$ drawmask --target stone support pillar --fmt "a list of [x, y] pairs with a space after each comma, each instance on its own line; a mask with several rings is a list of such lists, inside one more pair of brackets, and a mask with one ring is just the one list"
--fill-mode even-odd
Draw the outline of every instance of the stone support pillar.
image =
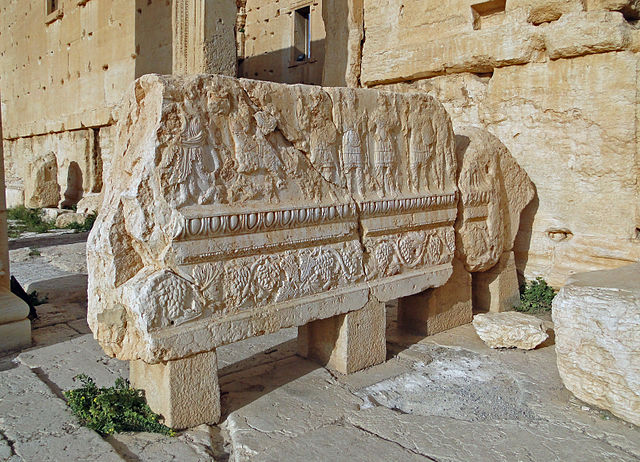
[[235, 31], [237, 9], [235, 0], [172, 0], [173, 49], [173, 74], [222, 74], [232, 76], [237, 76], [237, 61]]
[[298, 354], [321, 364], [328, 368], [344, 374], [349, 374], [386, 361], [386, 342], [385, 331], [386, 327], [385, 310], [385, 304], [371, 299], [362, 309], [348, 313], [310, 322], [298, 328]]
[[398, 306], [398, 324], [401, 329], [419, 335], [433, 335], [471, 322], [473, 317], [472, 296], [472, 278], [470, 273], [466, 271], [463, 264], [459, 260], [453, 259], [453, 274], [445, 285], [434, 289], [429, 289], [422, 293], [399, 299]]
[[217, 355], [215, 350], [198, 354], [187, 358], [155, 364], [148, 364], [140, 360], [130, 362], [130, 381], [134, 387], [145, 390], [147, 402], [153, 411], [160, 414], [164, 417], [166, 426], [176, 429], [182, 429], [194, 427], [203, 423], [214, 424], [219, 421], [221, 413], [220, 396], [217, 367]]
[[513, 306], [517, 304], [519, 300], [519, 287], [513, 251], [509, 251], [502, 254], [497, 264], [486, 272], [473, 273], [473, 306], [475, 312], [501, 312], [511, 310]]
[[22, 300], [10, 292], [10, 273], [8, 249], [7, 218], [4, 175], [4, 163], [2, 145], [2, 119], [0, 113], [0, 186], [1, 190], [0, 199], [0, 351], [7, 351], [29, 347], [31, 343], [31, 329], [30, 322], [27, 318], [29, 311], [28, 305]]
[[362, 52], [362, 43], [364, 36], [364, 13], [363, 0], [324, 0], [322, 4], [322, 14], [326, 30], [325, 47], [325, 55], [322, 86], [337, 86], [360, 87], [360, 67]]

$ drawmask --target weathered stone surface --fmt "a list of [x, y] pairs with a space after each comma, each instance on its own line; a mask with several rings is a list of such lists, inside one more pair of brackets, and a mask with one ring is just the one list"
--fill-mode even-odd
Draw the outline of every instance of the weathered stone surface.
[[38, 295], [41, 299], [47, 299], [50, 303], [54, 303], [59, 305], [65, 302], [70, 303], [86, 303], [87, 299], [87, 274], [70, 274], [72, 275], [63, 276], [47, 279], [43, 279], [32, 282], [25, 285], [25, 291], [29, 293], [36, 291]]
[[28, 168], [26, 173], [25, 190], [25, 205], [32, 208], [51, 207], [56, 207], [60, 199], [60, 188], [58, 184], [58, 169], [56, 156], [53, 152], [49, 152], [42, 157], [37, 158], [33, 163], [28, 164]]
[[536, 25], [557, 20], [562, 16], [571, 13], [584, 11], [584, 0], [510, 0], [506, 6], [506, 12], [518, 17], [522, 15], [529, 22]]
[[[68, 339], [48, 346], [21, 352], [17, 358], [18, 362], [43, 374], [51, 384], [59, 390], [67, 390], [79, 387], [79, 383], [73, 379], [79, 374], [86, 374], [93, 378], [99, 387], [110, 387], [114, 385], [116, 379], [120, 377], [128, 378], [128, 363], [111, 358], [106, 357], [91, 335], [85, 335], [77, 336], [76, 332], [76, 338]], [[36, 328], [33, 333], [38, 333], [42, 328]], [[43, 313], [43, 318], [47, 315]]]
[[453, 259], [453, 274], [445, 285], [414, 295], [398, 299], [398, 323], [403, 330], [417, 334], [429, 336], [471, 322], [473, 317], [472, 294], [472, 276], [458, 259]]
[[66, 213], [58, 216], [55, 221], [55, 226], [58, 228], [64, 228], [72, 224], [80, 224], [84, 223], [87, 217], [84, 213]]
[[322, 12], [325, 29], [324, 62], [322, 81], [322, 86], [337, 86], [360, 87], [360, 72], [362, 49], [362, 43], [364, 36], [364, 0], [322, 0]]
[[163, 416], [165, 424], [173, 428], [180, 429], [189, 428], [205, 423], [213, 424], [219, 420], [221, 411], [218, 382], [217, 359], [215, 350], [197, 354], [188, 358], [174, 360], [156, 364], [148, 364], [141, 360], [130, 362], [130, 378], [132, 385], [136, 388], [144, 389], [147, 402], [152, 409]]
[[510, 251], [502, 254], [497, 264], [489, 270], [482, 272], [473, 273], [473, 304], [475, 312], [499, 312], [510, 311], [519, 301], [520, 295], [519, 284], [515, 262], [514, 253]]
[[638, 176], [636, 130], [636, 116], [638, 55], [628, 52], [613, 52], [499, 69], [495, 71], [480, 111], [490, 131], [500, 138], [536, 186], [537, 198], [523, 213], [520, 232], [514, 249], [519, 270], [529, 277], [542, 276], [552, 285], [560, 287], [571, 273], [616, 267], [640, 260], [640, 242], [635, 235], [639, 224], [637, 180]]
[[348, 374], [384, 362], [386, 358], [386, 344], [385, 337], [386, 321], [384, 304], [375, 300], [371, 300], [362, 309], [338, 316], [311, 322], [299, 328], [298, 335], [298, 353], [302, 356], [319, 362], [328, 368], [344, 374]]
[[456, 136], [456, 152], [458, 159], [458, 186], [461, 192], [460, 211], [456, 223], [456, 255], [470, 272], [485, 271], [497, 264], [502, 254], [512, 250], [520, 222], [520, 214], [533, 198], [536, 191], [531, 181], [506, 148], [495, 136], [484, 130], [472, 127], [458, 129]]
[[560, 19], [547, 27], [544, 32], [544, 38], [547, 51], [551, 59], [575, 57], [589, 54], [623, 50], [631, 43], [631, 34], [634, 29], [629, 25], [620, 12], [594, 12], [563, 15]]
[[384, 83], [430, 77], [447, 73], [468, 72], [488, 72], [497, 67], [527, 63], [544, 48], [544, 40], [535, 27], [528, 24], [504, 23], [502, 27], [471, 31], [452, 35], [453, 29], [449, 28], [449, 34], [440, 32], [440, 37], [425, 41], [429, 29], [435, 26], [431, 23], [425, 24], [422, 18], [429, 13], [423, 10], [427, 8], [427, 2], [416, 2], [415, 6], [406, 6], [419, 11], [405, 11], [401, 23], [391, 22], [387, 19], [399, 9], [406, 9], [399, 0], [368, 5], [365, 9], [366, 40], [363, 49], [361, 81], [363, 85], [368, 86]]
[[640, 329], [640, 263], [612, 270], [575, 274], [560, 291], [553, 301], [553, 318], [555, 327], [557, 360], [559, 372], [565, 386], [581, 400], [608, 410], [628, 421], [640, 426], [640, 340], [638, 336]]
[[[295, 87], [214, 77], [184, 78], [146, 77], [138, 81], [120, 120], [118, 154], [105, 193], [108, 212], [100, 216], [89, 241], [90, 293], [89, 323], [106, 351], [123, 359], [143, 359], [150, 362], [180, 358], [255, 335], [362, 308], [372, 292], [381, 302], [443, 284], [450, 273], [454, 242], [452, 224], [455, 214], [455, 163], [452, 132], [445, 111], [430, 97], [357, 90]], [[399, 231], [404, 227], [419, 227], [430, 223], [430, 231]], [[290, 302], [309, 296], [302, 310]], [[157, 154], [148, 149], [149, 143], [158, 143]], [[393, 107], [402, 117], [388, 117]], [[171, 163], [180, 152], [180, 164]]]
[[12, 442], [13, 451], [23, 460], [36, 460], [43, 461], [68, 460], [122, 461], [122, 459], [115, 450], [96, 433], [80, 425], [70, 411], [63, 400], [54, 395], [45, 384], [27, 367], [21, 366], [12, 370], [0, 372], [0, 433]]
[[548, 337], [543, 321], [533, 316], [513, 311], [509, 312], [479, 314], [474, 316], [473, 324], [479, 337], [491, 348], [516, 348], [529, 350], [534, 348], [546, 340]]
[[[2, 341], [0, 344], [0, 352], [5, 352], [13, 350], [19, 350], [31, 346], [32, 339], [31, 336], [31, 325], [29, 319], [21, 319], [23, 320], [9, 322], [0, 324], [0, 337]], [[15, 297], [15, 299], [22, 301], [22, 300]]]
[[585, 0], [585, 5], [588, 10], [598, 10], [621, 11], [628, 19], [637, 19], [640, 14], [640, 2], [637, 0]]
[[[431, 97], [357, 89], [290, 86], [212, 76], [178, 77], [145, 76], [137, 81], [119, 115], [117, 153], [105, 185], [105, 213], [100, 215], [88, 242], [89, 294], [89, 324], [107, 354], [136, 362], [131, 371], [132, 380], [147, 391], [151, 405], [177, 427], [218, 420], [219, 409], [213, 401], [199, 408], [206, 414], [192, 414], [184, 407], [193, 401], [183, 384], [210, 385], [188, 363], [198, 355], [214, 355], [218, 346], [321, 319], [343, 319], [332, 348], [337, 354], [329, 365], [347, 373], [385, 360], [384, 302], [444, 284], [450, 275], [455, 243], [454, 229], [457, 198], [455, 181], [456, 161], [452, 128], [445, 110]], [[214, 360], [208, 374], [212, 381], [216, 374]], [[156, 387], [158, 373], [166, 383]]]

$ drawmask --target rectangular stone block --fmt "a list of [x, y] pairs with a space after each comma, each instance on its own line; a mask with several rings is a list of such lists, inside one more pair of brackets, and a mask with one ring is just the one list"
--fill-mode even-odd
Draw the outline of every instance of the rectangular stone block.
[[634, 264], [612, 270], [587, 272], [574, 275], [553, 299], [552, 315], [554, 324], [558, 371], [566, 388], [581, 400], [610, 411], [614, 414], [636, 425], [640, 425], [640, 337], [638, 333], [640, 329], [640, 264]]
[[120, 110], [112, 163], [106, 171], [103, 206], [88, 241], [89, 295], [88, 323], [107, 354], [135, 362], [132, 378], [145, 387], [153, 409], [162, 411], [172, 424], [181, 426], [213, 418], [215, 412], [194, 416], [182, 408], [189, 405], [173, 387], [173, 376], [192, 384], [182, 364], [226, 344], [313, 321], [329, 332], [324, 340], [310, 341], [311, 349], [332, 368], [347, 373], [385, 361], [384, 302], [445, 284], [451, 273], [455, 244], [454, 224], [457, 216], [456, 158], [452, 126], [444, 108], [428, 95], [379, 92], [374, 90], [281, 85], [212, 75], [182, 76], [142, 76], [131, 89]]
[[311, 322], [298, 328], [298, 353], [302, 356], [318, 362], [328, 368], [344, 374], [352, 373], [383, 362], [386, 358], [386, 342], [385, 331], [386, 327], [385, 304], [375, 301], [369, 301], [362, 309], [345, 314]]
[[444, 286], [426, 290], [422, 293], [399, 299], [398, 304], [398, 323], [400, 328], [406, 331], [420, 335], [433, 335], [471, 322], [473, 317], [472, 294], [472, 275], [466, 271], [463, 264], [459, 260], [453, 259], [453, 274]]
[[478, 272], [473, 274], [473, 307], [475, 312], [501, 312], [510, 310], [519, 302], [519, 286], [515, 262], [514, 253], [511, 251], [502, 254], [499, 261], [495, 266], [488, 270], [483, 272]]
[[215, 351], [210, 351], [186, 358], [155, 364], [148, 364], [140, 360], [130, 362], [130, 380], [133, 386], [144, 390], [149, 406], [156, 412], [162, 415], [167, 426], [177, 429], [189, 428], [205, 423], [213, 424], [218, 422], [221, 411], [218, 379], [217, 356]]

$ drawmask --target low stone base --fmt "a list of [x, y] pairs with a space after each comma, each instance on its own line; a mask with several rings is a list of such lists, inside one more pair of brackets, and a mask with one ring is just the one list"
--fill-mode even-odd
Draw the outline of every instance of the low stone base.
[[30, 347], [32, 342], [31, 335], [31, 324], [29, 319], [25, 319], [23, 320], [4, 324], [0, 324], [0, 352], [5, 352], [24, 349]]
[[520, 294], [514, 255], [513, 250], [502, 254], [497, 264], [492, 268], [485, 272], [473, 273], [473, 309], [475, 313], [488, 312], [498, 312], [509, 311], [518, 303]]
[[27, 317], [29, 313], [29, 306], [21, 299], [6, 289], [0, 290], [0, 352], [11, 351], [31, 347], [31, 322]]
[[382, 302], [371, 300], [362, 309], [345, 314], [311, 322], [298, 328], [298, 354], [321, 364], [329, 369], [345, 374], [352, 373], [374, 365], [383, 363], [386, 359], [386, 331], [385, 306]]
[[151, 365], [139, 360], [130, 362], [130, 380], [133, 386], [145, 390], [146, 398], [151, 409], [164, 417], [166, 426], [176, 429], [182, 429], [194, 427], [203, 423], [214, 424], [218, 422], [221, 416], [220, 397], [217, 368], [217, 356], [215, 351], [198, 354], [188, 358]]
[[399, 299], [398, 304], [398, 324], [401, 329], [419, 335], [433, 335], [471, 322], [473, 314], [472, 301], [472, 277], [465, 269], [462, 263], [454, 259], [452, 276], [444, 286], [428, 290], [419, 294]]

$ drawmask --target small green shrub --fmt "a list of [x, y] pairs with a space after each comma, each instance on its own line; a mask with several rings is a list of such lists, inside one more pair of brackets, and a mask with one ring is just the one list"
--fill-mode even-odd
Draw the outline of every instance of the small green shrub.
[[41, 252], [36, 248], [30, 247], [29, 250], [28, 256], [41, 256]]
[[104, 436], [118, 432], [133, 431], [155, 432], [174, 437], [175, 431], [159, 422], [160, 416], [154, 413], [147, 405], [142, 391], [132, 388], [128, 380], [119, 377], [113, 387], [103, 388], [98, 388], [92, 378], [83, 373], [73, 378], [82, 382], [83, 387], [63, 392], [68, 404], [83, 425], [96, 431]]
[[36, 290], [34, 290], [28, 294], [30, 301], [33, 306], [38, 306], [44, 304], [48, 302], [48, 298], [46, 295], [44, 298], [40, 298]]
[[7, 210], [7, 218], [13, 221], [9, 223], [9, 237], [18, 237], [21, 233], [26, 232], [46, 233], [46, 232], [55, 227], [54, 223], [43, 219], [41, 209], [31, 209], [24, 206], [18, 206]]
[[83, 232], [91, 230], [96, 219], [96, 214], [89, 214], [85, 219], [84, 223], [73, 223], [69, 224], [66, 228], [75, 230], [77, 232]]
[[535, 281], [525, 282], [520, 288], [520, 301], [518, 305], [514, 306], [515, 310], [520, 312], [537, 313], [550, 311], [552, 307], [552, 301], [556, 294], [553, 288], [548, 285], [542, 278], [538, 277]]

